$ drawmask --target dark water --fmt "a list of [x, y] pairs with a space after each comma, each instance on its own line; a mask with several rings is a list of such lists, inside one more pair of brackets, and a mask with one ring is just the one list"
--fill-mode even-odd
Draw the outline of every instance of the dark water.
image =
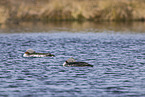
[[[76, 33], [61, 31], [53, 31], [53, 33], [6, 33], [8, 34], [1, 33], [0, 36], [0, 97], [61, 97], [65, 96], [66, 97], [103, 97], [105, 96], [109, 97], [136, 96], [145, 96], [145, 33], [126, 33], [128, 34], [102, 32], [98, 33], [88, 32], [80, 32]], [[23, 58], [22, 56], [25, 51], [30, 48], [31, 48], [38, 52], [50, 52], [56, 55], [56, 57], [36, 58]], [[94, 67], [63, 67], [62, 63], [72, 56], [78, 61], [83, 61], [88, 63], [94, 65]]]

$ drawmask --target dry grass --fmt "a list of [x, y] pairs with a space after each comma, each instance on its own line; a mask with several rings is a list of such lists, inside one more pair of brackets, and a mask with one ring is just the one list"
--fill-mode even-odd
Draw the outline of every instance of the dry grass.
[[17, 0], [9, 0], [3, 1], [1, 0], [0, 3], [0, 23], [8, 22], [13, 21], [11, 22], [31, 21], [42, 21], [47, 22], [51, 20], [59, 21], [73, 20], [84, 20], [103, 21], [122, 21], [141, 20], [145, 20], [145, 0], [72, 0], [41, 0], [27, 0], [23, 1]]

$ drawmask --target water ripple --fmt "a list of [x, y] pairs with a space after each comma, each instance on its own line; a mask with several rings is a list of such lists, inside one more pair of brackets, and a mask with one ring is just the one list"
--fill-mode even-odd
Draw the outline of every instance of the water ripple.
[[[62, 96], [71, 97], [81, 97], [88, 96], [92, 97], [101, 96], [109, 96], [113, 97], [120, 96], [145, 96], [145, 83], [144, 85], [145, 77], [144, 78], [145, 72], [145, 39], [144, 35], [140, 34], [118, 34], [96, 33], [65, 33], [49, 33], [13, 34], [0, 34], [0, 45], [1, 49], [0, 54], [1, 54], [0, 59], [0, 96], [13, 96], [21, 97], [23, 96], [38, 97], [42, 96], [47, 97], [49, 96], [54, 97]], [[37, 58], [26, 58], [22, 57], [23, 53], [30, 48], [31, 48], [38, 52], [50, 52], [57, 57]], [[81, 68], [73, 67], [63, 67], [62, 64], [70, 57], [74, 57], [78, 61], [85, 61], [95, 66], [93, 67], [79, 67]]]

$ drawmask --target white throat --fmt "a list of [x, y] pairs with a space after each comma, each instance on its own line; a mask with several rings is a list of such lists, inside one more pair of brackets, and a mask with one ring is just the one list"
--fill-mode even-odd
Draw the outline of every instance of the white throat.
[[28, 55], [24, 53], [23, 57], [28, 57]]
[[66, 64], [66, 62], [64, 62], [63, 65], [64, 67]]

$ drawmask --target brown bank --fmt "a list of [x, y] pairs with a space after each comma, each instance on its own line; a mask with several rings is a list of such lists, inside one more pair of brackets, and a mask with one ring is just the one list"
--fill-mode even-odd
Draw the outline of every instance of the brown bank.
[[134, 20], [144, 21], [145, 19], [145, 0], [72, 0], [46, 0], [22, 0], [24, 1], [16, 0], [1, 0], [0, 3], [0, 24], [11, 23], [18, 23], [24, 21], [41, 21], [45, 22], [52, 21], [70, 21], [79, 20], [84, 21], [82, 20], [99, 21], [136, 21]]

